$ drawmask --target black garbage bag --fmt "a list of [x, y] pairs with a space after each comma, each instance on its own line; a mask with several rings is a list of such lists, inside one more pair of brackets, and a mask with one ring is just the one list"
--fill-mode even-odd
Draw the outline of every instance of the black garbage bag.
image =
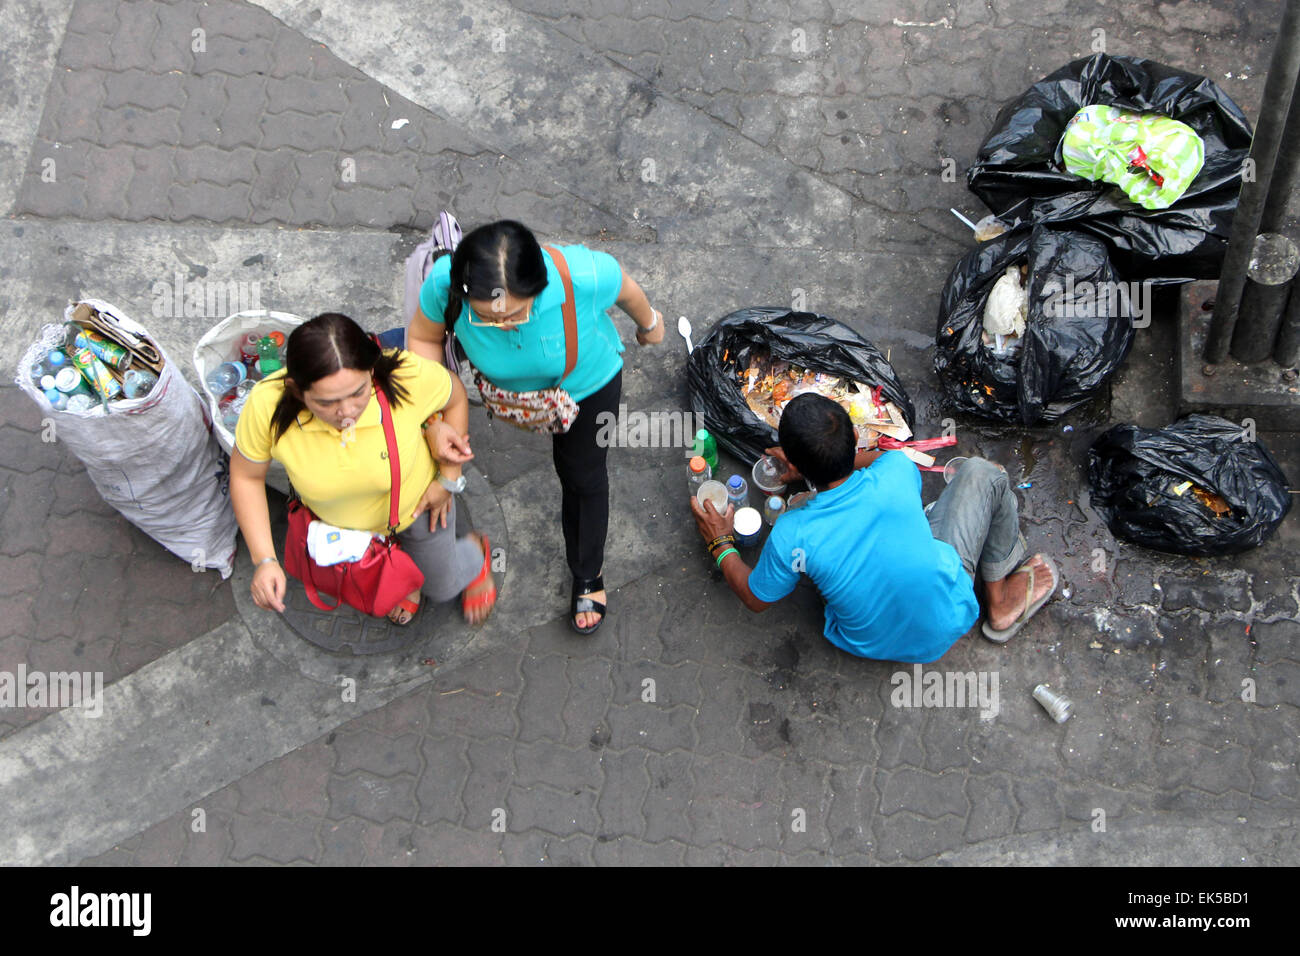
[[1116, 536], [1156, 550], [1195, 556], [1231, 555], [1258, 546], [1272, 534], [1291, 507], [1287, 479], [1262, 443], [1245, 433], [1241, 424], [1213, 416], [1190, 415], [1163, 429], [1150, 430], [1127, 424], [1113, 427], [1098, 439], [1088, 453], [1092, 504]]
[[[1128, 279], [1149, 279], [1159, 284], [1218, 277], [1241, 184], [1241, 172], [1251, 144], [1252, 130], [1242, 110], [1211, 80], [1145, 59], [1099, 54], [1073, 62], [1041, 80], [1001, 110], [967, 175], [968, 187], [1003, 221], [1047, 224], [1091, 233], [1109, 244], [1114, 266]], [[1205, 166], [1180, 199], [1165, 210], [1147, 210], [1131, 200], [1116, 186], [1077, 178], [1064, 170], [1060, 145], [1067, 123], [1081, 107], [1099, 103], [1138, 111], [1159, 112], [1190, 126], [1205, 142]]]
[[825, 316], [778, 307], [755, 307], [736, 311], [720, 319], [693, 351], [687, 361], [687, 380], [693, 412], [701, 417], [720, 445], [749, 465], [757, 461], [766, 448], [778, 444], [777, 432], [749, 408], [739, 386], [737, 371], [750, 366], [752, 357], [762, 352], [811, 370], [834, 375], [872, 387], [881, 387], [883, 397], [895, 403], [912, 428], [915, 410], [892, 366], [877, 348], [844, 324]]
[[[934, 363], [946, 400], [957, 410], [1026, 425], [1054, 421], [1088, 400], [1126, 359], [1134, 337], [1134, 312], [1144, 306], [1140, 296], [1130, 297], [1110, 263], [1105, 245], [1085, 234], [1036, 227], [1011, 232], [990, 240], [960, 259], [949, 276], [941, 297]], [[1000, 355], [984, 341], [982, 317], [991, 291], [1008, 266], [1028, 264], [1029, 314], [1020, 347], [1009, 355]]]

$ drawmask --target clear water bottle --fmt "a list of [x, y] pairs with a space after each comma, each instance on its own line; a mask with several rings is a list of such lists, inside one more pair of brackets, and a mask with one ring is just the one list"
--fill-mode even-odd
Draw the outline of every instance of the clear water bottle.
[[697, 431], [694, 441], [694, 451], [695, 455], [703, 457], [711, 471], [716, 470], [718, 466], [718, 458], [716, 442], [712, 435], [705, 429], [701, 428]]
[[44, 394], [51, 406], [57, 410], [66, 410], [68, 403], [68, 395], [54, 387], [44, 389]]
[[773, 525], [780, 516], [785, 513], [785, 502], [781, 497], [774, 495], [767, 498], [764, 505], [764, 519], [769, 526]]
[[147, 395], [158, 380], [157, 376], [148, 370], [131, 368], [123, 374], [123, 391], [126, 398], [131, 399], [139, 398]]
[[207, 376], [207, 384], [213, 395], [222, 396], [234, 389], [246, 376], [246, 370], [242, 363], [232, 362], [225, 362], [213, 369]]
[[711, 471], [704, 458], [697, 455], [691, 459], [689, 466], [688, 488], [691, 496], [695, 497], [700, 487], [707, 481], [711, 479]]
[[734, 506], [738, 510], [746, 506], [748, 498], [748, 484], [741, 475], [732, 475], [726, 483], [729, 504]]
[[98, 403], [94, 397], [84, 394], [73, 394], [68, 397], [67, 402], [67, 411], [78, 412], [90, 412]]

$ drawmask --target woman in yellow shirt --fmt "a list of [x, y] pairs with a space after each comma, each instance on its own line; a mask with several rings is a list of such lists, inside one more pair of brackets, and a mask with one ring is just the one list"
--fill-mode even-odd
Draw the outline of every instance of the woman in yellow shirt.
[[[454, 495], [464, 488], [461, 465], [472, 457], [468, 443], [468, 400], [462, 384], [440, 365], [403, 350], [383, 351], [352, 319], [337, 313], [324, 313], [296, 328], [286, 342], [285, 369], [268, 376], [250, 391], [236, 428], [235, 454], [231, 456], [231, 499], [255, 568], [251, 592], [256, 605], [282, 612], [287, 578], [276, 557], [265, 493], [265, 477], [272, 459], [282, 462], [297, 494], [320, 520], [332, 526], [384, 534], [388, 525], [391, 478], [376, 388], [383, 389], [391, 407], [400, 468], [398, 539], [425, 576], [422, 593], [438, 603], [461, 593], [466, 620], [477, 624], [489, 614], [496, 597], [486, 538], [474, 533], [456, 539]], [[418, 609], [422, 592], [414, 592], [388, 616], [396, 624], [408, 624]], [[415, 520], [428, 511], [428, 520]]]

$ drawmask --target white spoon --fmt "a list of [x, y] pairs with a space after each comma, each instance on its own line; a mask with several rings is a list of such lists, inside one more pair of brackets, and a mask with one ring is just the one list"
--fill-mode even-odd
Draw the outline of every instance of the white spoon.
[[693, 344], [691, 339], [692, 327], [690, 322], [686, 316], [680, 316], [678, 323], [678, 330], [684, 339], [685, 339], [689, 355], [693, 350]]

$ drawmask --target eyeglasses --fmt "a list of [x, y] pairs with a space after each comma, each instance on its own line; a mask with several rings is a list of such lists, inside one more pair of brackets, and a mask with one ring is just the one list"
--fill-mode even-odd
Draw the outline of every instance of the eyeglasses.
[[474, 309], [470, 308], [468, 321], [470, 325], [477, 327], [497, 328], [508, 325], [516, 326], [528, 323], [531, 318], [532, 301], [530, 301], [523, 318], [511, 318], [493, 321], [484, 320]]

